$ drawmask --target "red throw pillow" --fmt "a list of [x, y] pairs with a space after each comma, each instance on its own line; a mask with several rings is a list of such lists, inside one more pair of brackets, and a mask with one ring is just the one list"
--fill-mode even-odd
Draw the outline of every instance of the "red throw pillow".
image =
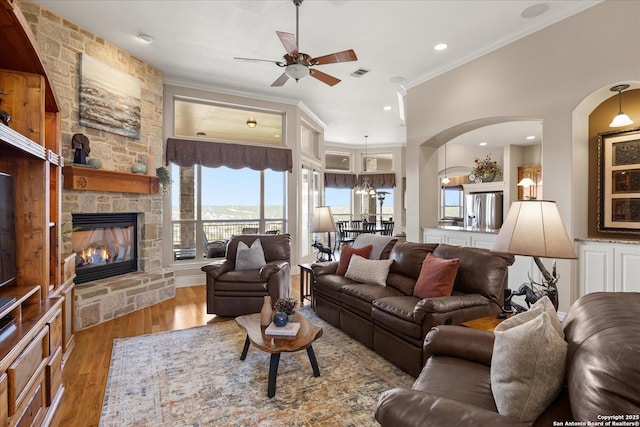
[[442, 259], [428, 253], [422, 264], [421, 270], [414, 289], [413, 295], [422, 299], [445, 296], [451, 296], [460, 261], [458, 258], [452, 259]]
[[372, 249], [372, 245], [368, 245], [360, 248], [353, 248], [349, 245], [343, 245], [341, 249], [340, 258], [336, 273], [338, 275], [344, 276], [348, 268], [352, 255], [355, 254], [367, 259], [369, 258]]

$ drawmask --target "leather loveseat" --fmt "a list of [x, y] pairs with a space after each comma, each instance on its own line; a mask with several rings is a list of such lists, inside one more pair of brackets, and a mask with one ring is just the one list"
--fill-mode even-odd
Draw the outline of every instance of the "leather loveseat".
[[[399, 242], [392, 237], [361, 234], [352, 245], [356, 249], [372, 244], [371, 259], [392, 259], [385, 286], [361, 283], [337, 274], [338, 262], [314, 264], [313, 304], [317, 315], [342, 330], [413, 376], [418, 376], [425, 362], [422, 347], [425, 335], [434, 326], [444, 324], [459, 324], [468, 320], [500, 312], [508, 279], [508, 267], [515, 261], [512, 255], [496, 254], [484, 249], [452, 246], [443, 244], [425, 244], [409, 242]], [[424, 260], [428, 253], [444, 259], [461, 259], [451, 295], [425, 299], [414, 296], [413, 292]]]
[[[252, 234], [250, 235], [238, 235], [232, 236], [228, 243], [224, 260], [215, 261], [200, 268], [206, 273], [206, 285], [207, 313], [233, 317], [247, 314], [260, 312], [264, 301], [264, 296], [270, 296], [273, 302], [280, 298], [288, 298], [291, 286], [290, 247], [290, 234]], [[266, 264], [259, 268], [238, 270], [236, 266], [236, 259], [238, 244], [242, 242], [249, 247], [257, 240], [260, 239]]]
[[[531, 423], [522, 423], [513, 418], [499, 414], [492, 392], [490, 374], [494, 345], [494, 333], [457, 326], [439, 326], [427, 334], [424, 345], [425, 357], [430, 358], [411, 389], [396, 388], [385, 392], [380, 397], [376, 411], [376, 419], [384, 426], [526, 426], [581, 425], [638, 425], [640, 413], [640, 372], [637, 363], [640, 350], [640, 293], [619, 292], [615, 293], [593, 293], [582, 297], [572, 305], [562, 325], [567, 345], [565, 380], [559, 396]], [[530, 362], [545, 364], [544, 359]]]

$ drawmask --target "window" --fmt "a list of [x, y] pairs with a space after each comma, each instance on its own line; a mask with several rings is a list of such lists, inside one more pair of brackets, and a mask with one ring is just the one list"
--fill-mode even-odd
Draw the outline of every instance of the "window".
[[220, 141], [239, 142], [248, 142], [276, 146], [282, 146], [283, 114], [278, 113], [231, 107], [202, 102], [195, 102], [191, 100], [184, 100], [176, 99], [174, 103], [174, 136], [211, 139]]
[[343, 153], [327, 152], [325, 155], [325, 170], [332, 171], [347, 172], [351, 171], [351, 154]]
[[352, 189], [342, 188], [325, 188], [325, 205], [330, 207], [335, 221], [351, 221], [351, 207], [352, 199], [351, 201]]
[[442, 219], [454, 219], [463, 220], [463, 210], [464, 194], [462, 186], [450, 186], [448, 187], [442, 187], [441, 194], [441, 205], [442, 209], [441, 214]]
[[367, 154], [366, 156], [362, 153], [362, 170], [368, 172], [393, 172], [393, 155], [390, 153], [375, 153], [373, 154]]
[[224, 240], [235, 234], [249, 234], [270, 232], [277, 233], [286, 232], [285, 204], [286, 172], [256, 171], [246, 168], [236, 170], [224, 167], [210, 168], [200, 166], [182, 167], [172, 164], [172, 217], [174, 261], [199, 259], [207, 256], [208, 251], [207, 244], [217, 240]]
[[307, 126], [303, 124], [301, 127], [301, 149], [302, 153], [309, 155], [314, 159], [320, 159], [318, 142], [319, 134]]
[[301, 176], [301, 206], [300, 214], [301, 248], [300, 252], [303, 257], [311, 254], [313, 249], [311, 245], [313, 241], [313, 234], [309, 231], [315, 207], [320, 205], [320, 196], [319, 192], [320, 180], [319, 181], [320, 174], [316, 171], [303, 165]]

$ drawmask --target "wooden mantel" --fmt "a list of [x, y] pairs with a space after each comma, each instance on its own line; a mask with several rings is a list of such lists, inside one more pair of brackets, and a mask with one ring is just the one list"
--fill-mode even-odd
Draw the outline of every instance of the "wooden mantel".
[[153, 194], [158, 193], [160, 189], [159, 178], [156, 176], [123, 172], [118, 172], [79, 166], [67, 166], [63, 167], [64, 183], [64, 189], [116, 192], [147, 194]]

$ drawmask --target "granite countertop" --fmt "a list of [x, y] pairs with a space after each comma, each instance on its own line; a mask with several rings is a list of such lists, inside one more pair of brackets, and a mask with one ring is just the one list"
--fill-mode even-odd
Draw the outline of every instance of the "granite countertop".
[[474, 227], [456, 226], [438, 226], [436, 227], [425, 227], [425, 229], [429, 229], [449, 231], [473, 232], [479, 233], [496, 234], [499, 232], [499, 229], [481, 228]]
[[574, 239], [574, 241], [579, 242], [589, 242], [602, 243], [623, 244], [640, 245], [640, 238], [635, 240], [625, 239], [620, 239], [601, 237], [596, 238], [592, 237], [579, 237]]

